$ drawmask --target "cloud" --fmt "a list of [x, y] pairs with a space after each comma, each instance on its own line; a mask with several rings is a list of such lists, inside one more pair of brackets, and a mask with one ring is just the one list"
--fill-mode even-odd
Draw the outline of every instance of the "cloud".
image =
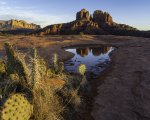
[[2, 0], [0, 0], [0, 5], [6, 5], [6, 2]]
[[51, 24], [63, 22], [67, 22], [64, 20], [68, 19], [67, 20], [71, 18], [70, 15], [60, 15], [58, 16], [50, 14], [47, 14], [35, 7], [22, 7], [18, 6], [12, 7], [7, 4], [7, 3], [2, 0], [0, 0], [0, 20], [6, 20], [15, 19], [24, 20], [30, 23], [33, 23], [41, 25], [43, 27], [44, 27]]
[[1, 6], [2, 5], [6, 5], [6, 2], [0, 1]]

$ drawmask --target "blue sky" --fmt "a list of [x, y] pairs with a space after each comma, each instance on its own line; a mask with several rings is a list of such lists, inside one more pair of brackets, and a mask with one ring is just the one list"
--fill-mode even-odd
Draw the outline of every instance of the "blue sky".
[[56, 23], [67, 22], [71, 21], [75, 19], [76, 12], [82, 9], [82, 8], [86, 8], [88, 10], [93, 14], [94, 10], [100, 9], [100, 10], [109, 12], [112, 16], [115, 22], [127, 24], [135, 27], [142, 30], [150, 30], [150, 13], [149, 15], [150, 9], [150, 0], [0, 0], [0, 20], [18, 19], [22, 19], [27, 21], [28, 22], [32, 22], [38, 24], [39, 24], [43, 27], [47, 25]]

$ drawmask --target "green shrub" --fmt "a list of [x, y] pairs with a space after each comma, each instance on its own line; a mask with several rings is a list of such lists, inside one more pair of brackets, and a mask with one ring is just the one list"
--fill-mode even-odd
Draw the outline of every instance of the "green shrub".
[[83, 34], [84, 36], [84, 32], [83, 32], [78, 33], [82, 36]]
[[0, 32], [0, 36], [3, 36], [3, 34], [4, 33]]

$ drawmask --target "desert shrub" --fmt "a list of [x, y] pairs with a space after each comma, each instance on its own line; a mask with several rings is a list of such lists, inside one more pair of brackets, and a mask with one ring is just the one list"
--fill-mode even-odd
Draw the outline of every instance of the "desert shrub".
[[[24, 57], [21, 57], [21, 54], [13, 50], [12, 46], [8, 43], [6, 43], [5, 46], [7, 58], [6, 63], [6, 67], [7, 77], [8, 81], [6, 85], [2, 91], [3, 98], [7, 98], [10, 94], [15, 93], [22, 92], [20, 93], [26, 94], [27, 98], [31, 100], [33, 104], [33, 109], [34, 109], [33, 113], [33, 117], [37, 120], [59, 120], [61, 115], [60, 112], [62, 109], [61, 105], [58, 105], [60, 102], [55, 93], [51, 88], [49, 85], [47, 85], [45, 81], [48, 80], [49, 80], [49, 78], [47, 74], [47, 69], [46, 64], [44, 60], [37, 56], [37, 52], [36, 49], [33, 49], [33, 54], [30, 61], [28, 67], [25, 61]], [[4, 72], [4, 66], [3, 68], [1, 64], [1, 72]], [[56, 104], [58, 107], [56, 108]], [[43, 85], [44, 83], [44, 87]]]
[[33, 97], [33, 102], [34, 110], [33, 108], [34, 119], [37, 120], [61, 120], [63, 119], [61, 115], [61, 114], [63, 111], [63, 107], [61, 103], [60, 102], [60, 98], [56, 95], [54, 91], [52, 91], [51, 87], [44, 83], [40, 83], [42, 84], [38, 84], [40, 85], [34, 89], [33, 93], [34, 99]]
[[72, 106], [74, 106], [72, 107], [76, 109], [74, 110], [77, 110], [83, 102], [82, 98], [81, 100], [81, 94], [82, 96], [81, 91], [82, 93], [84, 92], [88, 92], [85, 90], [87, 90], [89, 86], [88, 87], [88, 82], [87, 82], [85, 74], [86, 70], [86, 66], [83, 64], [82, 64], [78, 67], [79, 75], [68, 76], [68, 82], [67, 80], [65, 87], [64, 85], [64, 89], [61, 90], [63, 91], [61, 91], [66, 101], [65, 101], [66, 103], [64, 104], [68, 104]]
[[85, 34], [82, 32], [79, 33], [81, 36]]
[[0, 36], [3, 36], [4, 35], [1, 31], [0, 34]]
[[65, 109], [73, 109], [74, 111], [81, 105], [82, 101], [80, 94], [80, 90], [82, 86], [84, 86], [86, 79], [85, 75], [86, 67], [87, 66], [83, 65], [83, 64], [79, 66], [79, 71], [80, 75], [78, 75], [79, 77], [67, 74], [63, 72], [64, 70], [64, 65], [63, 63], [58, 61], [58, 57], [56, 53], [54, 55], [52, 61], [52, 67], [50, 68], [46, 66], [46, 61], [38, 56], [37, 51], [34, 47], [29, 63], [28, 61], [28, 66], [24, 58], [21, 54], [15, 51], [12, 46], [8, 43], [6, 43], [5, 46], [7, 58], [6, 63], [6, 65], [2, 67], [1, 65], [0, 70], [0, 72], [6, 72], [7, 77], [8, 81], [6, 85], [2, 91], [4, 93], [2, 94], [3, 98], [7, 98], [10, 94], [15, 93], [21, 93], [25, 94], [26, 98], [32, 103], [33, 107], [33, 119], [40, 120], [61, 120], [63, 119], [62, 115]]
[[13, 74], [18, 74], [19, 78], [20, 79], [22, 84], [26, 86], [28, 84], [29, 80], [29, 70], [27, 66], [25, 61], [24, 56], [23, 56], [20, 54], [16, 53], [13, 49], [13, 48], [9, 43], [5, 43], [4, 47], [5, 47], [7, 57], [6, 64], [6, 71], [8, 75]]

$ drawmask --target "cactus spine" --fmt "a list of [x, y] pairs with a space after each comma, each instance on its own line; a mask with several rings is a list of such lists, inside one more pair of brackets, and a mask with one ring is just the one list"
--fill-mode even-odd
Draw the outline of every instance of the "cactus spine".
[[58, 56], [55, 52], [53, 55], [52, 61], [53, 59], [53, 65], [55, 73], [59, 72], [58, 71]]
[[63, 62], [59, 62], [58, 65], [58, 72], [61, 73], [64, 71], [64, 63]]
[[39, 63], [37, 55], [37, 51], [34, 47], [33, 52], [33, 58], [31, 60], [31, 76], [30, 74], [31, 79], [30, 84], [32, 87], [33, 88], [37, 82], [39, 82], [40, 77], [39, 68]]
[[21, 79], [23, 83], [28, 84], [29, 76], [29, 71], [24, 60], [25, 59], [23, 59], [16, 53], [15, 52], [12, 47], [9, 43], [5, 43], [4, 47], [5, 45], [5, 48], [7, 57], [6, 70], [9, 76], [11, 74], [16, 74], [16, 73], [18, 74], [20, 79]]
[[62, 62], [58, 62], [58, 56], [55, 52], [52, 59], [53, 61], [53, 66], [55, 74], [59, 74], [63, 72], [64, 70], [64, 63]]

